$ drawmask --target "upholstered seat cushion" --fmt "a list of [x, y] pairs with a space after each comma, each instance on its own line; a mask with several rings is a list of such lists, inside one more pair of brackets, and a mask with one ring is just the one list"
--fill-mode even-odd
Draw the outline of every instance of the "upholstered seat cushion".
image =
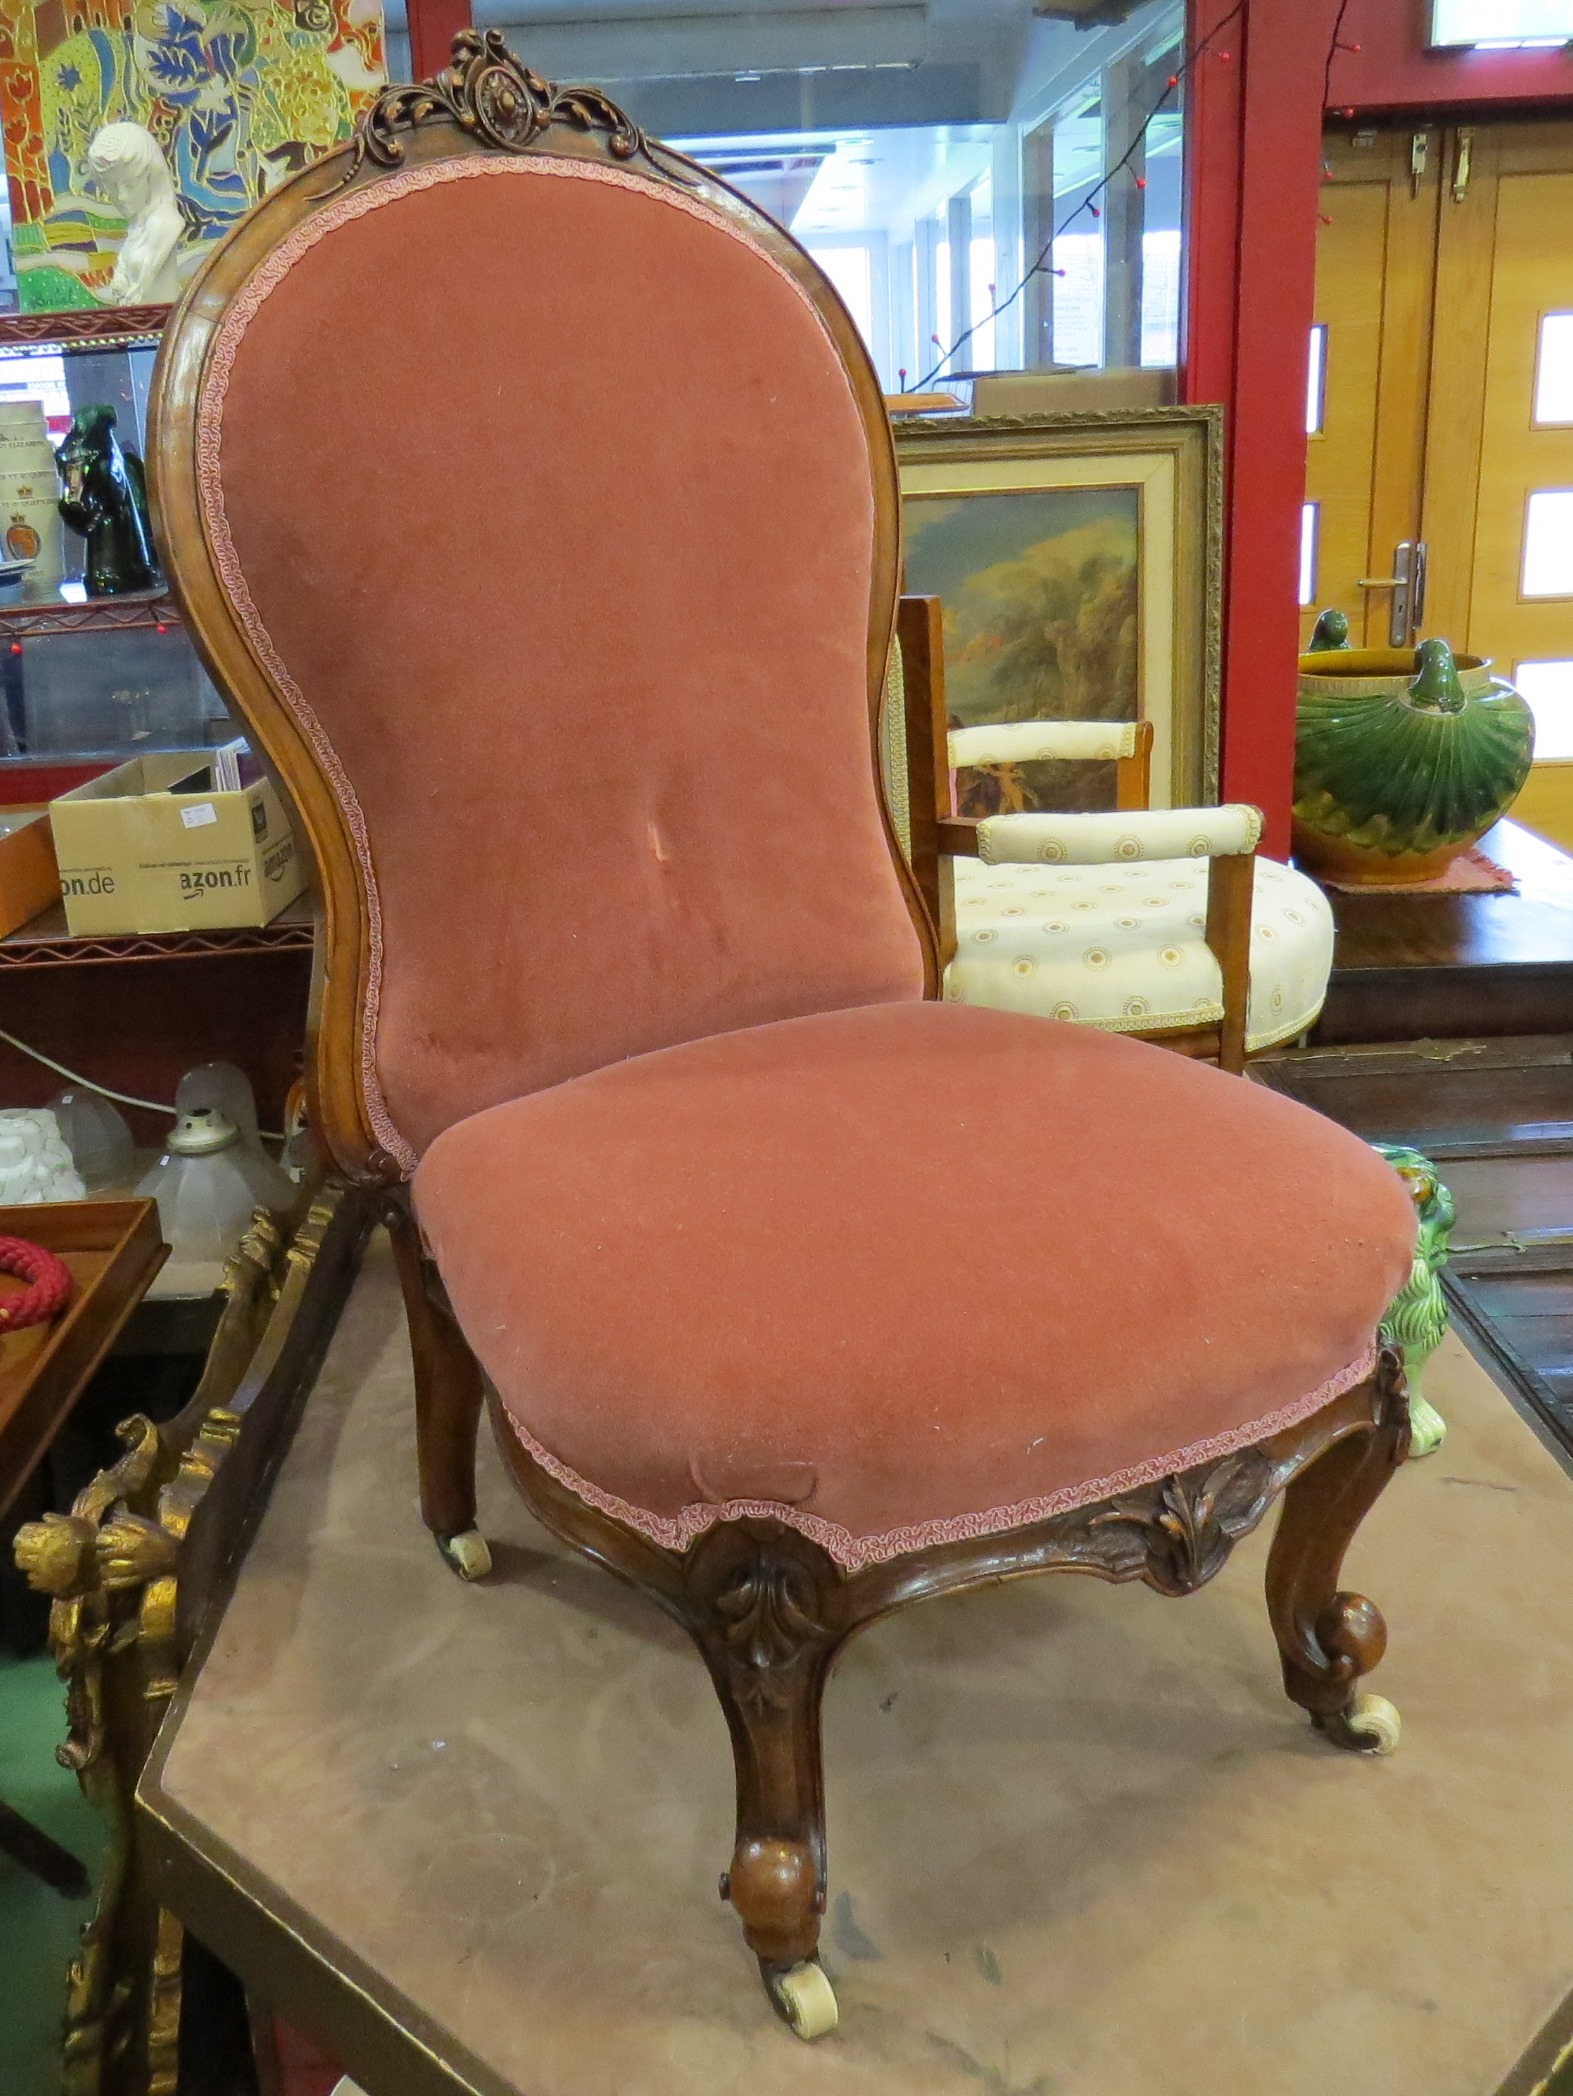
[[[1147, 1032], [1215, 1024], [1222, 1017], [1220, 965], [1204, 941], [1208, 862], [1181, 860], [1122, 865], [994, 865], [964, 858], [954, 862], [957, 952], [947, 971], [944, 995], [954, 1001], [1080, 1021], [1110, 1030]], [[1314, 1022], [1325, 998], [1332, 960], [1333, 926], [1330, 905], [1317, 884], [1295, 870], [1263, 856], [1255, 864], [1247, 1045], [1253, 1053], [1294, 1038]]]
[[457, 1314], [520, 1439], [579, 1493], [675, 1546], [732, 1508], [767, 1504], [851, 1564], [1035, 1519], [1254, 1440], [1304, 1416], [1366, 1372], [1377, 1321], [1408, 1275], [1415, 1226], [1408, 1196], [1390, 1168], [1347, 1132], [1277, 1095], [1155, 1047], [1052, 1021], [933, 1003], [860, 1008], [736, 1031], [627, 1060], [454, 1124], [434, 1141], [414, 1179], [415, 1208]]

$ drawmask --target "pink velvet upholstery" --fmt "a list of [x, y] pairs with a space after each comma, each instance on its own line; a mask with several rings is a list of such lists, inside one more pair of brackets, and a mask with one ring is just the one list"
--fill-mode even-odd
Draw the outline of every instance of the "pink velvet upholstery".
[[1363, 1143], [1299, 1105], [1166, 1051], [1059, 1022], [955, 1005], [914, 1004], [840, 1011], [717, 1036], [624, 1062], [460, 1122], [435, 1140], [413, 1183], [417, 1213], [464, 1329], [522, 1439], [581, 1492], [674, 1546], [739, 1502], [762, 1502], [815, 1535], [846, 1563], [1041, 1517], [1254, 1440], [1309, 1413], [1365, 1371], [1379, 1318], [1408, 1275], [1416, 1224], [1402, 1183]]
[[491, 156], [435, 163], [322, 207], [276, 252], [227, 314], [199, 403], [199, 458], [209, 534], [254, 648], [294, 698], [363, 844], [380, 951], [367, 1090], [380, 1139], [406, 1165], [449, 1123], [623, 1057], [715, 1031], [832, 1007], [921, 996], [921, 954], [877, 815], [866, 671], [876, 477], [894, 473], [887, 449], [872, 458], [846, 373], [808, 296], [761, 250], [706, 208], [636, 176], [564, 160]]

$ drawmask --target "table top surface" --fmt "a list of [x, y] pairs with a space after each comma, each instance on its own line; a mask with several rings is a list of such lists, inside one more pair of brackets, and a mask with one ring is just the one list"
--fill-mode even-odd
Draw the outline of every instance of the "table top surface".
[[[409, 1355], [387, 1246], [374, 1238], [215, 1639], [168, 1720], [139, 1795], [148, 1852], [187, 1858], [188, 1922], [293, 2021], [308, 2020], [365, 2086], [514, 2096], [954, 2096], [1226, 2090], [1233, 2096], [1321, 2096], [1343, 2087], [1399, 2096], [1492, 2096], [1573, 1987], [1573, 1618], [1566, 1606], [1573, 1482], [1454, 1339], [1430, 1363], [1428, 1391], [1451, 1424], [1444, 1450], [1398, 1475], [1351, 1550], [1349, 1579], [1387, 1612], [1392, 1645], [1375, 1682], [1405, 1713], [1401, 1751], [1378, 1762], [1328, 1749], [1283, 1697], [1261, 1589], [1265, 1525], [1202, 1593], [1180, 1602], [1079, 1577], [1027, 1579], [903, 1610], [851, 1643], [830, 1684], [826, 1713], [830, 1896], [824, 1947], [843, 2011], [838, 2033], [806, 2048], [774, 2022], [715, 1878], [732, 1848], [730, 1759], [723, 1720], [697, 1654], [649, 1602], [562, 1548], [533, 1522], [484, 1448], [480, 1508], [496, 1571], [474, 1588], [451, 1577], [418, 1522]], [[408, 2046], [395, 2074], [364, 2050], [371, 2004]]]

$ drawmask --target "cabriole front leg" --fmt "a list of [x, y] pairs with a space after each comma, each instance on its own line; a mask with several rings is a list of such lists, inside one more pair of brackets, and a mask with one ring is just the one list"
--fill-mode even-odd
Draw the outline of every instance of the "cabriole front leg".
[[1310, 1713], [1313, 1724], [1337, 1745], [1366, 1752], [1391, 1753], [1399, 1741], [1399, 1714], [1386, 1699], [1359, 1690], [1359, 1682], [1381, 1662], [1388, 1634], [1380, 1611], [1366, 1597], [1338, 1588], [1343, 1558], [1357, 1528], [1408, 1453], [1409, 1421], [1402, 1372], [1395, 1351], [1384, 1347], [1371, 1387], [1372, 1423], [1341, 1438], [1289, 1484], [1269, 1559], [1266, 1592], [1289, 1698]]
[[815, 2038], [835, 2027], [835, 1996], [816, 1956], [827, 1893], [821, 1736], [823, 1686], [844, 1633], [837, 1624], [840, 1575], [825, 1552], [778, 1524], [748, 1522], [715, 1530], [696, 1547], [690, 1595], [704, 1600], [688, 1619], [714, 1679], [732, 1739], [737, 1785], [736, 1842], [719, 1890], [736, 1910], [774, 2007], [800, 2038]]

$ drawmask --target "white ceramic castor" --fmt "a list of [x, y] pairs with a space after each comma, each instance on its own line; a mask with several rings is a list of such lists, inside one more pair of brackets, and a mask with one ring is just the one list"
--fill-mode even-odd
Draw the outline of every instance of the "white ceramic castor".
[[493, 1568], [489, 1547], [478, 1529], [472, 1528], [445, 1539], [438, 1538], [438, 1547], [443, 1557], [464, 1581], [471, 1582], [485, 1578]]
[[1343, 1716], [1342, 1728], [1359, 1750], [1378, 1755], [1392, 1754], [1400, 1743], [1401, 1719], [1398, 1710], [1388, 1699], [1373, 1693], [1364, 1693], [1358, 1696], [1352, 1709]]
[[836, 2027], [838, 2019], [837, 2003], [830, 1981], [817, 1961], [807, 1961], [782, 1972], [766, 1975], [766, 1986], [777, 2009], [798, 2038], [810, 2041], [826, 2035]]
[[1411, 1431], [1409, 1460], [1417, 1460], [1435, 1452], [1445, 1440], [1447, 1429], [1445, 1418], [1426, 1400], [1411, 1389], [1409, 1400]]

